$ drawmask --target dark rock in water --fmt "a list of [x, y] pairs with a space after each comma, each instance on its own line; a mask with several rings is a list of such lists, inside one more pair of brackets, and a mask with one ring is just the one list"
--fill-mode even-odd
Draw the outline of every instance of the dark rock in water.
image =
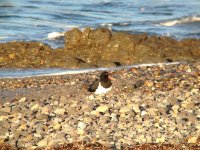
[[199, 61], [200, 57], [200, 39], [187, 39], [180, 41], [178, 41], [169, 37], [161, 36], [150, 36], [145, 33], [143, 34], [131, 34], [123, 32], [119, 32], [111, 33], [111, 31], [105, 28], [101, 28], [95, 29], [86, 28], [82, 31], [76, 28], [65, 33], [65, 47], [63, 48], [53, 49], [47, 45], [37, 42], [18, 42], [0, 43], [0, 67], [14, 67], [23, 68], [27, 67], [32, 68], [51, 67], [74, 68], [102, 67], [114, 67], [122, 65], [126, 65], [142, 63], [172, 62], [177, 61]]

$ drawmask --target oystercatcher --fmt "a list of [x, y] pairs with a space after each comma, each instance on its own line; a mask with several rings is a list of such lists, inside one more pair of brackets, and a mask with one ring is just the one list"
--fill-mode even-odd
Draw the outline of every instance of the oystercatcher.
[[105, 71], [101, 73], [100, 78], [101, 79], [97, 79], [89, 86], [88, 91], [93, 92], [96, 94], [104, 94], [111, 90], [112, 88], [112, 84], [110, 79], [109, 78], [108, 72]]

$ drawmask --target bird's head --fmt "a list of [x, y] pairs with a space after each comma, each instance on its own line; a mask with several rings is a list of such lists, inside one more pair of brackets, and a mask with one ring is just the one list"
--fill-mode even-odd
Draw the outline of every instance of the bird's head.
[[100, 80], [101, 82], [104, 81], [108, 81], [109, 79], [108, 74], [109, 73], [105, 71], [103, 72], [102, 72], [100, 76]]

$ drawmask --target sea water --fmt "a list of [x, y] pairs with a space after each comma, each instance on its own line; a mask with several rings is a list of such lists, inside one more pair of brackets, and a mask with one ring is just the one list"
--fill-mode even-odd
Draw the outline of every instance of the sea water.
[[123, 31], [133, 33], [141, 33], [146, 32], [152, 35], [160, 35], [169, 36], [177, 39], [192, 38], [200, 38], [200, 0], [122, 0], [0, 0], [0, 43], [14, 40], [21, 41], [40, 41], [49, 44], [53, 47], [63, 47], [63, 39], [56, 40], [48, 39], [48, 35], [53, 32], [59, 32], [61, 33], [69, 30], [75, 27], [81, 28], [90, 27], [96, 28], [101, 27], [105, 27], [115, 31]]

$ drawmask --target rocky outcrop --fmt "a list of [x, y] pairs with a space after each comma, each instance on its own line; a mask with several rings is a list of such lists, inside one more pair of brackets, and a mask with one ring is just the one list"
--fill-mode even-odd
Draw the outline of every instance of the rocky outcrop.
[[35, 68], [40, 67], [51, 67], [74, 68], [101, 67], [113, 67], [123, 65], [143, 63], [169, 62], [178, 61], [199, 61], [200, 57], [200, 39], [186, 39], [179, 41], [169, 37], [161, 36], [150, 36], [145, 33], [143, 34], [132, 34], [124, 32], [115, 32], [113, 33], [109, 30], [105, 28], [100, 28], [96, 29], [86, 28], [82, 31], [76, 28], [65, 33], [65, 44], [64, 48], [53, 49], [48, 46], [38, 42], [18, 42], [0, 43], [0, 67], [18, 67], [22, 68], [27, 67]]

